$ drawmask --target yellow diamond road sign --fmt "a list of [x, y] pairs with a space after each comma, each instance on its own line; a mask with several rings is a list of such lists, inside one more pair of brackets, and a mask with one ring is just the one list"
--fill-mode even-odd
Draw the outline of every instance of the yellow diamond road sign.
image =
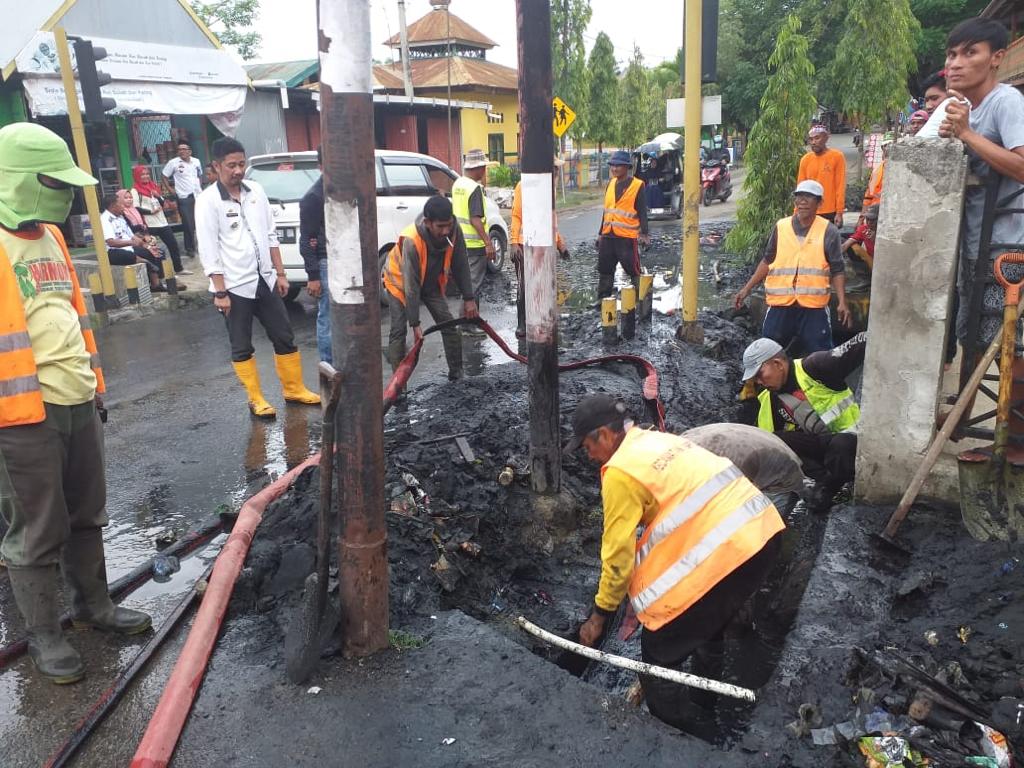
[[576, 113], [569, 107], [557, 96], [552, 99], [553, 134], [557, 137], [561, 137], [568, 129], [572, 125], [576, 118]]

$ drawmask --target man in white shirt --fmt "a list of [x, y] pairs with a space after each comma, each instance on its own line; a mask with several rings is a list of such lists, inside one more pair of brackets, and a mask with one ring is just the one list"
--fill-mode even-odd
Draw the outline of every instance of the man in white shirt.
[[160, 281], [163, 273], [162, 259], [145, 246], [143, 238], [133, 232], [129, 223], [123, 215], [123, 205], [118, 194], [108, 194], [102, 199], [103, 211], [100, 216], [104, 240], [108, 247], [108, 257], [110, 265], [125, 266], [141, 263], [146, 263], [151, 292], [166, 292], [166, 286]]
[[273, 418], [277, 412], [266, 400], [261, 391], [251, 336], [253, 316], [259, 319], [274, 347], [276, 368], [286, 401], [319, 405], [320, 397], [302, 384], [301, 361], [283, 299], [289, 288], [281, 258], [272, 210], [263, 188], [253, 180], [243, 181], [246, 163], [244, 146], [232, 138], [220, 138], [212, 146], [213, 163], [218, 179], [199, 195], [195, 211], [199, 252], [204, 271], [211, 279], [210, 290], [214, 295], [213, 305], [224, 315], [229, 335], [234, 368], [248, 395], [250, 411], [257, 417]]
[[163, 175], [177, 196], [178, 208], [181, 218], [186, 256], [195, 257], [196, 239], [196, 230], [195, 209], [196, 199], [202, 190], [202, 163], [192, 156], [192, 148], [187, 140], [181, 139], [177, 145], [177, 157], [169, 161], [163, 169]]

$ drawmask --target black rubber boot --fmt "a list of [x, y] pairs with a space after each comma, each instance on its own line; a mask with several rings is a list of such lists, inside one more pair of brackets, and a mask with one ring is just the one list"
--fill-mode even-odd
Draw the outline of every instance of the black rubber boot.
[[28, 645], [28, 654], [38, 671], [54, 683], [62, 685], [80, 681], [85, 676], [85, 666], [79, 654], [65, 639], [60, 624], [60, 616], [58, 606], [58, 576], [56, 566], [23, 567], [10, 566], [8, 570], [14, 596], [26, 626]]
[[148, 614], [114, 605], [109, 598], [101, 529], [74, 530], [63, 550], [63, 571], [72, 599], [73, 624], [79, 628], [91, 628], [127, 635], [141, 633], [151, 628], [152, 620]]
[[614, 289], [615, 277], [613, 273], [608, 275], [599, 273], [599, 277], [597, 290], [598, 308], [600, 308], [600, 299], [614, 295]]

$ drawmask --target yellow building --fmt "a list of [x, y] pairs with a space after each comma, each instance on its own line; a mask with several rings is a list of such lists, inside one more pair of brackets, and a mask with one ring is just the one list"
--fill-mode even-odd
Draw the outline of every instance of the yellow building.
[[[453, 120], [451, 145], [457, 157], [448, 158], [444, 152], [434, 154], [454, 169], [461, 170], [461, 156], [471, 149], [483, 149], [491, 160], [506, 164], [518, 164], [519, 130], [518, 74], [515, 69], [486, 60], [486, 52], [498, 44], [441, 6], [408, 26], [408, 35], [411, 76], [415, 96], [446, 100], [450, 91], [452, 100], [490, 103], [490, 110], [462, 109]], [[390, 93], [404, 93], [401, 61], [393, 64], [374, 66], [374, 77], [380, 88]], [[447, 123], [443, 121], [426, 127], [430, 132], [443, 130], [447, 140]], [[396, 35], [384, 43], [400, 52], [400, 37]]]

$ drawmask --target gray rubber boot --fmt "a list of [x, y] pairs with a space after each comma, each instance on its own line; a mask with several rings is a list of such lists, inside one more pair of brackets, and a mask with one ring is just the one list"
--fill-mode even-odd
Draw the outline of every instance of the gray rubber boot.
[[23, 567], [9, 566], [9, 574], [14, 596], [25, 623], [28, 637], [28, 654], [39, 672], [56, 684], [68, 684], [77, 682], [85, 676], [85, 667], [79, 654], [65, 639], [60, 624], [60, 616], [58, 606], [58, 575], [56, 566]]
[[91, 628], [128, 635], [144, 632], [152, 627], [152, 620], [148, 614], [114, 605], [109, 598], [101, 529], [97, 528], [73, 531], [63, 550], [62, 564], [66, 581], [71, 594], [73, 622], [77, 628]]

